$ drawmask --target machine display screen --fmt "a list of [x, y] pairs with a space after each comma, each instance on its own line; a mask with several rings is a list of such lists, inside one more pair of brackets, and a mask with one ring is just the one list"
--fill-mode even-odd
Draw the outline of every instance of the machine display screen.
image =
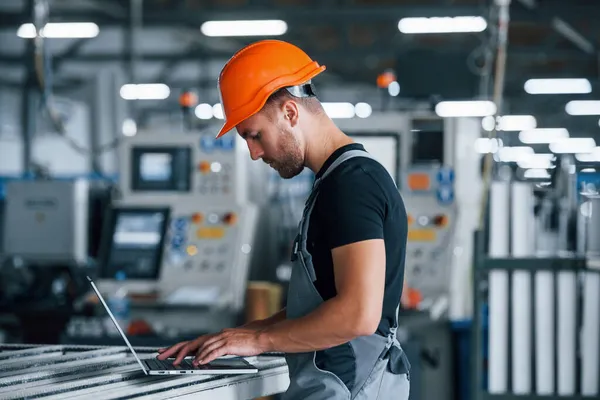
[[444, 164], [444, 131], [418, 131], [413, 133], [412, 164], [434, 163]]
[[143, 147], [136, 147], [132, 149], [132, 164], [131, 168], [132, 174], [132, 191], [174, 191], [178, 192], [182, 191], [186, 192], [191, 189], [191, 149], [186, 146], [184, 147], [153, 148]]
[[164, 240], [169, 216], [169, 208], [134, 209], [130, 208], [117, 208], [112, 211], [104, 238], [104, 249], [102, 253], [101, 278], [113, 279], [119, 270], [125, 272], [128, 279], [154, 279], [158, 278], [163, 251]]
[[412, 140], [411, 159], [411, 164], [444, 164], [445, 160], [444, 155], [444, 123], [443, 119], [414, 119], [412, 122], [411, 137]]

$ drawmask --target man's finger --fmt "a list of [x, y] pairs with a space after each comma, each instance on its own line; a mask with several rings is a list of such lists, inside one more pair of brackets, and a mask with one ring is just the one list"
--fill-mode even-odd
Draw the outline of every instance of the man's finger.
[[200, 363], [205, 364], [204, 359], [208, 354], [216, 349], [225, 345], [226, 343], [226, 339], [221, 339], [210, 344], [206, 344], [199, 349], [198, 350], [197, 354], [193, 362], [194, 365], [198, 365]]
[[172, 354], [176, 353], [180, 349], [188, 343], [189, 342], [180, 342], [166, 349], [160, 349], [159, 352], [161, 353], [157, 358], [157, 359], [162, 360], [169, 358]]
[[224, 339], [224, 336], [220, 333], [218, 334], [216, 334], [209, 337], [201, 343], [199, 343], [199, 349], [205, 348], [218, 341], [220, 341]]
[[191, 349], [189, 344], [188, 344], [184, 346], [183, 346], [179, 352], [174, 362], [173, 361], [173, 365], [179, 365], [183, 359], [187, 356]]
[[201, 361], [202, 364], [206, 364], [209, 363], [217, 358], [228, 354], [228, 347], [225, 345], [223, 345], [207, 354]]

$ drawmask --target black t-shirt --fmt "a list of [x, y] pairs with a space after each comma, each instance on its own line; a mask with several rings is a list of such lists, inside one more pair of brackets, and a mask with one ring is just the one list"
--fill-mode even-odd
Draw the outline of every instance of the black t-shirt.
[[[315, 285], [323, 300], [328, 300], [336, 295], [334, 272], [331, 250], [337, 247], [360, 241], [379, 238], [384, 239], [386, 251], [386, 273], [382, 315], [377, 333], [386, 337], [395, 319], [402, 292], [404, 275], [407, 234], [407, 215], [403, 201], [393, 180], [385, 168], [375, 160], [365, 157], [354, 157], [342, 163], [321, 182], [315, 205], [310, 218], [307, 239], [307, 250], [311, 253], [316, 275]], [[351, 388], [354, 376], [354, 359], [352, 350], [347, 344], [317, 353], [317, 366], [335, 373]], [[351, 150], [365, 150], [361, 144], [354, 143], [339, 148], [330, 156], [315, 177], [319, 178], [324, 172], [342, 153]]]

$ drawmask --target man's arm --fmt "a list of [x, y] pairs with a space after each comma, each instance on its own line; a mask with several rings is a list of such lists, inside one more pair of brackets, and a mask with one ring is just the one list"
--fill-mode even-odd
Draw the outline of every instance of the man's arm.
[[321, 350], [342, 344], [360, 336], [369, 335], [375, 332], [381, 319], [385, 280], [385, 247], [382, 239], [374, 239], [351, 244], [333, 249], [332, 254], [337, 295], [306, 316], [294, 320], [287, 319], [264, 329], [259, 334], [259, 340], [267, 351], [298, 352]]
[[257, 330], [261, 330], [266, 328], [274, 324], [286, 319], [286, 309], [284, 308], [270, 317], [265, 319], [252, 321], [241, 326], [240, 328]]

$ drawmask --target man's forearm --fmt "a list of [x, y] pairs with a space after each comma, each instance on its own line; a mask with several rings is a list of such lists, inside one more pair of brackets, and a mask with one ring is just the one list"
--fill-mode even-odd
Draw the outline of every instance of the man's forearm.
[[287, 319], [276, 323], [267, 327], [262, 330], [260, 339], [269, 351], [278, 351], [290, 353], [322, 350], [348, 342], [363, 333], [360, 329], [361, 325], [358, 320], [359, 318], [352, 308], [347, 307], [348, 302], [344, 303], [340, 298], [334, 297], [324, 303], [311, 313], [298, 319]]
[[256, 320], [248, 323], [241, 326], [242, 328], [251, 329], [264, 329], [270, 326], [283, 320], [285, 320], [286, 316], [286, 311], [284, 307], [283, 309], [278, 312], [270, 317], [260, 320]]

